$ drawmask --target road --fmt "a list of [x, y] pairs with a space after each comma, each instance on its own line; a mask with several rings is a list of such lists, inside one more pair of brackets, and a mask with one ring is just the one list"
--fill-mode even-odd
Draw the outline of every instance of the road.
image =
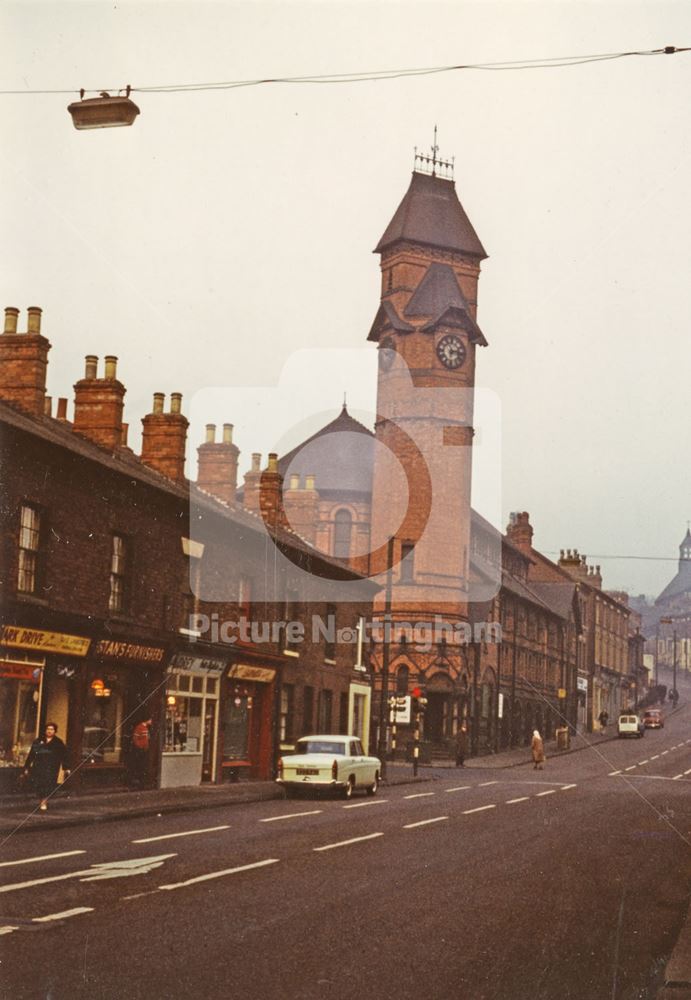
[[496, 1000], [644, 1000], [655, 996], [664, 962], [677, 936], [688, 903], [691, 809], [691, 708], [686, 707], [641, 740], [614, 741], [548, 762], [545, 769], [455, 770], [432, 782], [383, 788], [376, 798], [269, 801], [221, 809], [26, 834], [9, 839], [0, 851], [0, 991], [7, 1000], [129, 1000], [188, 997], [301, 1000], [366, 998]]

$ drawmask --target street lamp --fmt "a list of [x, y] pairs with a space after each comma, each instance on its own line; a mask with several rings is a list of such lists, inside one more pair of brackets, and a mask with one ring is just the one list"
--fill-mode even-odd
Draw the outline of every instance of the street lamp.
[[131, 89], [128, 84], [124, 95], [120, 94], [112, 96], [105, 91], [101, 92], [100, 97], [84, 99], [85, 90], [80, 91], [80, 101], [71, 103], [67, 109], [72, 118], [75, 129], [80, 130], [114, 127], [131, 126], [141, 111], [129, 97]]

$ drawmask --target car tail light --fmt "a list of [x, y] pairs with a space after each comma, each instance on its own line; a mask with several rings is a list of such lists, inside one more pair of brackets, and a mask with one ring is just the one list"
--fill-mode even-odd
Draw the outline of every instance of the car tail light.
[[332, 778], [333, 780], [337, 780], [338, 774], [338, 764], [337, 760], [334, 760], [332, 766]]
[[279, 757], [277, 769], [278, 777], [281, 778], [283, 777], [283, 772], [284, 766], [283, 759]]

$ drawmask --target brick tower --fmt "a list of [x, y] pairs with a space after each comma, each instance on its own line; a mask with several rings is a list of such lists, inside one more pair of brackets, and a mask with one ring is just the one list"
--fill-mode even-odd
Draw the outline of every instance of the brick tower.
[[[375, 617], [383, 616], [389, 602], [394, 631], [389, 648], [375, 643], [374, 658], [381, 693], [409, 693], [414, 684], [421, 684], [428, 697], [424, 738], [439, 744], [454, 737], [468, 684], [468, 648], [452, 642], [452, 628], [468, 621], [471, 467], [476, 346], [487, 343], [475, 320], [480, 262], [487, 256], [456, 194], [451, 164], [438, 159], [436, 144], [430, 157], [417, 156], [409, 188], [376, 248], [381, 260], [381, 302], [368, 338], [379, 345], [376, 440], [372, 501], [372, 570], [384, 585], [375, 604]], [[420, 621], [447, 625], [424, 637], [399, 626]], [[387, 573], [387, 556], [393, 547], [393, 568]]]

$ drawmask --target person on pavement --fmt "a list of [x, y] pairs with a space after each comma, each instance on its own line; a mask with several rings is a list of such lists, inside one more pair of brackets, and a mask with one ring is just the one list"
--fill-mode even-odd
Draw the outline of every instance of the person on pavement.
[[148, 764], [151, 735], [152, 718], [143, 719], [133, 727], [129, 760], [129, 770], [128, 781], [130, 788], [146, 788], [148, 776]]
[[459, 725], [456, 736], [456, 767], [464, 767], [464, 762], [467, 751], [467, 728], [464, 722]]
[[48, 807], [48, 800], [56, 789], [61, 766], [66, 778], [70, 772], [67, 766], [67, 749], [64, 743], [57, 735], [57, 724], [48, 722], [45, 727], [44, 736], [36, 739], [33, 743], [25, 763], [24, 773], [25, 777], [29, 777], [40, 800], [40, 811], [46, 811]]
[[598, 721], [602, 732], [605, 732], [609, 717], [608, 712], [604, 708], [600, 713], [598, 717]]
[[533, 733], [531, 744], [532, 757], [534, 762], [534, 769], [543, 769], [543, 765], [545, 760], [544, 744], [540, 732], [536, 729]]

